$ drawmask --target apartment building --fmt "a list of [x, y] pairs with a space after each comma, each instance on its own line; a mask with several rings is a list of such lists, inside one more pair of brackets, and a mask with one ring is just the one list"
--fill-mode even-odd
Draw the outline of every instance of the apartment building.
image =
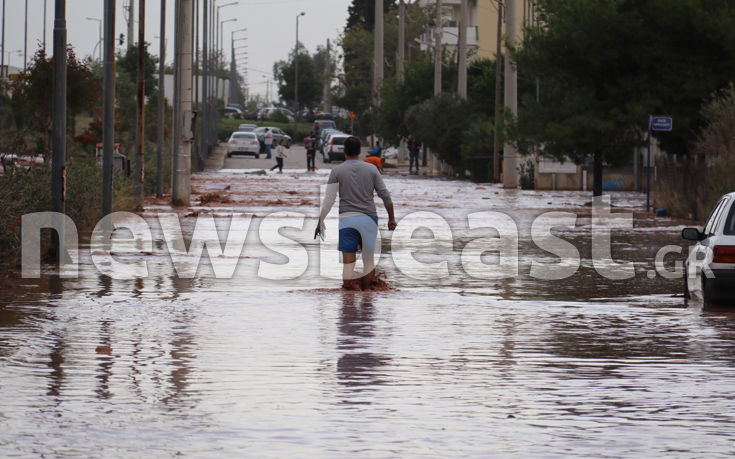
[[[515, 1], [516, 19], [516, 29], [520, 38], [523, 26], [535, 24], [534, 6], [536, 0], [505, 0], [500, 2], [496, 0], [467, 0], [468, 17], [467, 34], [468, 49], [472, 59], [479, 58], [494, 59], [497, 45], [497, 27], [499, 4], [509, 1]], [[441, 17], [442, 35], [442, 44], [450, 53], [456, 51], [457, 47], [461, 7], [462, 0], [442, 0], [442, 13]], [[421, 50], [430, 49], [435, 45], [431, 35], [432, 31], [428, 30], [420, 39]], [[419, 0], [419, 4], [428, 9], [433, 17], [436, 6], [436, 0]], [[501, 33], [505, 33], [505, 23]]]

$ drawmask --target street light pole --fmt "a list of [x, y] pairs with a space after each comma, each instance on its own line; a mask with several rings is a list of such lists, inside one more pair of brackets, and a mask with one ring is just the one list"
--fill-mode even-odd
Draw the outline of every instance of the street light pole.
[[226, 7], [235, 5], [239, 2], [231, 2], [225, 4], [216, 6], [216, 19], [214, 24], [212, 41], [214, 45], [212, 59], [214, 63], [214, 67], [212, 74], [214, 80], [213, 85], [214, 92], [212, 100], [212, 110], [210, 114], [211, 120], [211, 132], [212, 146], [216, 145], [218, 141], [217, 136], [217, 123], [218, 111], [217, 102], [219, 95], [219, 79], [217, 75], [219, 68], [220, 57], [219, 54], [220, 45], [219, 41], [221, 24], [220, 21], [220, 9]]
[[43, 10], [43, 47], [44, 53], [46, 50], [46, 34], [47, 14], [47, 0], [44, 0]]
[[25, 73], [27, 68], [27, 40], [28, 18], [28, 0], [25, 0], [25, 12], [24, 35], [24, 58], [23, 73]]
[[104, 65], [103, 116], [103, 201], [102, 217], [107, 216], [112, 212], [112, 187], [114, 144], [114, 114], [115, 92], [115, 10], [115, 0], [105, 0], [104, 9], [105, 32], [104, 43]]
[[442, 89], [442, 49], [441, 45], [442, 37], [442, 0], [437, 0], [436, 5], [436, 20], [434, 32], [435, 43], [434, 58], [435, 62], [434, 77], [434, 95], [440, 94]]
[[[238, 18], [233, 18], [224, 20], [220, 23], [219, 38], [220, 49], [219, 50], [219, 55], [222, 60], [222, 66], [224, 63], [224, 42], [223, 38], [224, 24], [230, 22], [236, 22]], [[223, 95], [223, 104], [225, 99], [224, 94]], [[224, 92], [224, 82], [223, 84], [223, 94]]]
[[137, 120], [136, 143], [136, 202], [138, 206], [142, 205], [144, 191], [145, 169], [144, 159], [145, 137], [145, 67], [145, 0], [139, 0], [139, 16], [138, 39], [137, 74]]
[[495, 182], [500, 182], [500, 159], [499, 146], [500, 126], [499, 121], [500, 117], [501, 95], [501, 73], [502, 69], [501, 48], [503, 13], [503, 4], [501, 0], [498, 0], [497, 5], [498, 12], [497, 27], [496, 59], [495, 92], [494, 121], [494, 135], [493, 158], [493, 168], [492, 175]]
[[457, 91], [460, 98], [466, 101], [467, 97], [467, 20], [467, 0], [461, 0], [461, 6], [459, 30], [459, 35], [458, 39], [459, 43], [458, 50], [458, 87]]
[[405, 57], [405, 26], [406, 6], [404, 0], [400, 0], [399, 9], [399, 18], [398, 41], [397, 68], [397, 75], [402, 82], [404, 77]]
[[237, 85], [237, 78], [236, 71], [237, 73], [235, 54], [235, 41], [247, 40], [247, 37], [236, 40], [233, 35], [238, 32], [242, 32], [247, 31], [247, 28], [242, 28], [237, 30], [233, 30], [231, 33], [231, 65], [230, 96], [229, 100], [230, 104], [238, 103], [240, 98], [234, 97], [239, 95], [239, 91], [235, 91], [234, 89]]
[[163, 194], [162, 175], [162, 169], [164, 142], [164, 130], [165, 118], [164, 89], [165, 84], [164, 79], [165, 56], [166, 48], [166, 0], [161, 0], [161, 7], [159, 39], [159, 87], [158, 110], [157, 154], [156, 194], [159, 199]]
[[384, 21], [383, 0], [375, 0], [375, 17], [374, 36], [373, 89], [373, 114], [380, 103], [380, 88], [384, 75]]
[[9, 72], [5, 72], [5, 74], [1, 74], [4, 72], [5, 64], [4, 60], [5, 50], [5, 0], [3, 0], [2, 7], [2, 38], [0, 48], [1, 46], [0, 55], [0, 78], [6, 77]]
[[[299, 18], [305, 15], [305, 12], [302, 12], [296, 16], [296, 39], [294, 52], [295, 70], [295, 82], [294, 86], [295, 96], [295, 119], [294, 123], [296, 124], [298, 120], [300, 111], [299, 108], [298, 81], [299, 60], [298, 45], [299, 23]], [[293, 130], [296, 132], [296, 129]], [[296, 128], [296, 126], [293, 127]]]
[[[67, 40], [67, 34], [65, 14], [66, 10], [66, 0], [55, 0], [54, 47], [54, 72], [52, 100], [53, 112], [52, 137], [52, 173], [51, 180], [52, 210], [58, 214], [65, 214], [66, 188], [66, 140], [67, 64], [66, 54]], [[60, 248], [65, 247], [64, 241], [66, 236], [63, 230], [64, 225], [56, 225], [58, 236], [57, 254], [59, 261], [65, 260]]]
[[99, 46], [99, 54], [98, 52], [100, 63], [102, 60], [102, 46], [103, 48], [102, 39], [102, 20], [97, 18], [87, 17], [86, 16], [86, 20], [95, 21], [99, 23], [98, 43], [96, 47]]
[[[510, 113], [515, 117], [517, 113], [517, 72], [511, 61], [511, 54], [510, 50], [515, 46], [516, 40], [516, 31], [515, 0], [505, 0], [506, 8], [506, 18], [507, 42], [505, 57], [505, 86], [504, 103], [510, 109]], [[506, 141], [504, 145], [503, 176], [503, 184], [505, 188], [518, 188], [518, 159], [517, 152], [512, 142]]]

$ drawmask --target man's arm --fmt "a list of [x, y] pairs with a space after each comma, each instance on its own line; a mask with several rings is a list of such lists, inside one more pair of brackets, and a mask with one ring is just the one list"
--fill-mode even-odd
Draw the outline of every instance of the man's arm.
[[323, 201], [317, 228], [321, 230], [325, 228], [324, 221], [335, 202], [339, 186], [334, 170], [330, 174], [327, 185], [325, 195]]
[[376, 170], [375, 181], [375, 189], [379, 197], [382, 199], [389, 217], [388, 226], [389, 230], [394, 230], [397, 225], [394, 214], [394, 208], [392, 200], [389, 192], [382, 179], [381, 175]]
[[388, 226], [388, 230], [393, 231], [396, 227], [397, 225], [394, 214], [394, 207], [392, 202], [388, 204], [384, 204], [389, 217]]

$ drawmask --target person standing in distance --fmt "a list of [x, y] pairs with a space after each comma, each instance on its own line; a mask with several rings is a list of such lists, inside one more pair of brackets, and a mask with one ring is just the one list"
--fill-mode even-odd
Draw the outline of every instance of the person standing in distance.
[[307, 172], [316, 170], [315, 164], [316, 150], [316, 138], [313, 131], [308, 136], [304, 138], [304, 145], [306, 149], [307, 159]]
[[414, 174], [418, 175], [419, 171], [419, 156], [421, 144], [414, 136], [410, 136], [408, 140], [409, 160], [409, 175], [413, 174], [412, 169], [415, 162], [416, 173]]
[[[385, 185], [377, 168], [359, 159], [361, 145], [360, 140], [356, 137], [350, 137], [344, 142], [345, 162], [331, 170], [317, 228], [317, 235], [325, 230], [324, 220], [331, 209], [338, 193], [340, 198], [339, 207], [339, 236], [338, 249], [343, 255], [343, 288], [350, 290], [364, 289], [372, 284], [375, 277], [375, 262], [374, 258], [378, 228], [378, 218], [374, 198], [375, 192], [382, 199], [389, 217], [388, 229], [392, 231], [397, 225], [394, 214], [394, 206], [389, 192]], [[362, 249], [364, 272], [360, 274], [355, 273], [356, 256], [358, 249]]]
[[265, 128], [264, 138], [264, 142], [266, 150], [266, 159], [270, 159], [272, 156], [271, 149], [273, 141], [273, 134], [269, 128]]

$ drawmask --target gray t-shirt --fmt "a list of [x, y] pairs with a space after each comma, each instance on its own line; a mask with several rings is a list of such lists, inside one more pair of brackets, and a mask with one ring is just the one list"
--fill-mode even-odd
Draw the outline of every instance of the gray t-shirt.
[[375, 191], [386, 205], [392, 203], [389, 191], [386, 187], [378, 170], [374, 165], [361, 160], [347, 160], [342, 164], [337, 166], [331, 171], [328, 181], [327, 189], [322, 208], [330, 210], [338, 192], [340, 197], [339, 210], [340, 215], [351, 213], [378, 216], [374, 200]]

